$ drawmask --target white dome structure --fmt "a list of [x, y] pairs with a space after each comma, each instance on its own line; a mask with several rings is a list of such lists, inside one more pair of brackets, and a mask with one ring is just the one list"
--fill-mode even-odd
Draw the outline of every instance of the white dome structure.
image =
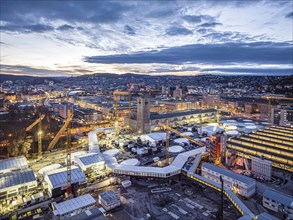
[[171, 146], [169, 149], [169, 152], [172, 153], [179, 153], [185, 150], [184, 149], [184, 148], [178, 145], [173, 145], [175, 146]]
[[235, 130], [229, 130], [231, 131], [227, 131], [226, 134], [228, 136], [235, 136], [239, 135], [239, 132]]
[[120, 154], [120, 153], [118, 149], [109, 149], [111, 150], [107, 150], [103, 152], [103, 154], [114, 157]]
[[257, 129], [257, 126], [253, 125], [248, 125], [244, 127], [251, 130], [253, 130]]
[[189, 140], [185, 138], [179, 138], [177, 139], [176, 139], [173, 141], [177, 144], [182, 144], [187, 143], [188, 145], [189, 141]]
[[226, 126], [225, 129], [226, 131], [231, 130], [236, 130], [237, 128], [237, 126], [233, 125], [228, 125], [230, 126]]
[[140, 164], [140, 163], [137, 159], [133, 158], [134, 159], [129, 159], [125, 160], [119, 164], [122, 164], [120, 165], [133, 166], [139, 166]]
[[231, 120], [230, 118], [230, 120], [226, 120], [226, 122], [230, 122], [234, 123], [238, 121], [235, 120]]

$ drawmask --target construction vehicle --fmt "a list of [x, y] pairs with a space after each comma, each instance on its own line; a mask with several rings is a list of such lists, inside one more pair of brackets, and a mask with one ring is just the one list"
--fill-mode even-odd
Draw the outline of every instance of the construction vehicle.
[[27, 132], [30, 131], [34, 126], [38, 124], [38, 129], [37, 133], [38, 139], [38, 159], [41, 159], [42, 157], [42, 127], [41, 122], [45, 117], [45, 115], [40, 113], [38, 119], [36, 120], [24, 130]]
[[169, 141], [170, 143], [169, 131], [170, 131], [184, 138], [185, 138], [191, 142], [196, 144], [197, 145], [201, 147], [204, 146], [204, 143], [200, 141], [194, 139], [172, 128], [169, 124], [169, 120], [166, 120], [166, 125], [159, 122], [157, 124], [165, 129], [166, 133], [166, 163], [168, 166], [169, 162]]
[[293, 101], [293, 98], [286, 97], [272, 96], [263, 96], [260, 98], [265, 99], [269, 100], [268, 101], [268, 106], [269, 104], [268, 111], [268, 121], [271, 122], [272, 122], [271, 109], [271, 101], [272, 99], [277, 100], [286, 100]]
[[132, 128], [131, 127], [131, 92], [127, 91], [115, 91], [113, 92], [114, 100], [115, 116], [115, 135], [117, 138], [119, 134], [119, 130], [118, 115], [118, 96], [121, 95], [127, 95], [128, 97], [128, 110], [129, 114], [128, 119], [128, 129]]
[[64, 124], [59, 131], [52, 141], [51, 141], [49, 145], [48, 150], [51, 150], [56, 144], [60, 138], [62, 134], [64, 134], [66, 130], [67, 136], [66, 151], [67, 157], [66, 161], [67, 171], [67, 186], [66, 197], [69, 198], [72, 196], [71, 181], [71, 134], [70, 129], [71, 131], [70, 125], [71, 121], [73, 118], [73, 114], [69, 108], [67, 112], [67, 117]]

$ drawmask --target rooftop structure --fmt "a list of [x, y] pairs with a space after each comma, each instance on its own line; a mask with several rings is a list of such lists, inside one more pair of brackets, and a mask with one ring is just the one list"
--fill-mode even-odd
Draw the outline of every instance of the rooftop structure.
[[100, 209], [101, 208], [95, 207], [92, 208], [88, 209], [76, 215], [66, 218], [68, 220], [107, 220], [103, 213]]
[[24, 169], [28, 168], [28, 163], [25, 157], [23, 156], [18, 157], [5, 159], [0, 160], [0, 174], [10, 172], [15, 170]]
[[293, 197], [279, 192], [271, 189], [266, 189], [263, 194], [264, 197], [272, 199], [279, 203], [283, 204], [289, 207], [293, 208]]
[[106, 211], [107, 209], [107, 211], [116, 207], [120, 206], [120, 199], [119, 197], [114, 191], [110, 190], [108, 191], [106, 191], [99, 194], [99, 203], [103, 206]]
[[96, 202], [96, 201], [90, 194], [86, 194], [81, 196], [59, 203], [53, 203], [53, 207], [54, 209], [53, 214], [56, 216], [63, 218], [71, 216], [75, 214], [78, 214], [84, 211], [84, 210], [94, 206]]
[[253, 179], [233, 172], [219, 167], [215, 165], [208, 163], [203, 163], [202, 166], [202, 176], [220, 184], [221, 183], [220, 178], [220, 176], [222, 176], [224, 183], [225, 186], [245, 197], [249, 197], [255, 193], [256, 185], [256, 181]]
[[103, 159], [99, 154], [95, 153], [90, 153], [86, 154], [80, 155], [74, 157], [74, 162], [79, 165], [80, 168], [84, 171], [88, 169], [103, 169], [104, 167], [104, 163]]
[[288, 215], [289, 219], [293, 218], [293, 197], [276, 191], [271, 189], [268, 189], [268, 188], [264, 191], [263, 196], [263, 205], [264, 207], [276, 212], [284, 213]]
[[[62, 190], [66, 190], [67, 184], [67, 168], [65, 167], [66, 168], [61, 168], [47, 172], [44, 177], [45, 182], [47, 182], [48, 186], [48, 194], [51, 196], [59, 196]], [[85, 175], [79, 167], [73, 166], [71, 168], [71, 183], [77, 185], [81, 185], [86, 183], [86, 177]]]
[[272, 161], [272, 165], [273, 167], [293, 172], [293, 151], [292, 147], [293, 143], [293, 132], [292, 128], [277, 126], [273, 126], [262, 130], [248, 134], [237, 137], [231, 138], [227, 140], [227, 145], [228, 149], [236, 150], [237, 154], [238, 155], [249, 159], [253, 156], [257, 156], [262, 155], [266, 159]]
[[266, 212], [262, 213], [257, 217], [257, 220], [279, 220], [279, 218], [273, 216]]
[[37, 181], [34, 173], [31, 169], [27, 168], [19, 171], [16, 171], [8, 173], [0, 174], [0, 201], [14, 196], [21, 195], [24, 193], [33, 191], [36, 189], [37, 185]]
[[180, 174], [182, 168], [188, 159], [190, 157], [199, 154], [204, 153], [206, 149], [205, 147], [201, 147], [196, 149], [181, 153], [177, 155], [170, 165], [162, 168], [158, 167], [135, 166], [130, 166], [118, 164], [114, 161], [109, 161], [106, 166], [110, 169], [112, 169], [114, 173], [119, 174], [135, 176], [138, 176], [167, 178], [174, 175]]
[[161, 119], [177, 117], [187, 116], [195, 114], [209, 113], [216, 112], [216, 110], [212, 109], [206, 109], [202, 110], [198, 109], [199, 110], [184, 111], [180, 112], [176, 112], [161, 114], [151, 114], [151, 120]]

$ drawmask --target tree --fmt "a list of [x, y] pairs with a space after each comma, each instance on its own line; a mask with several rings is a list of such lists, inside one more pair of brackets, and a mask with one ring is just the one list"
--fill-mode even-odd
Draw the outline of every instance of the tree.
[[13, 142], [8, 149], [9, 156], [11, 156], [15, 157], [19, 155], [19, 152], [20, 146], [19, 142]]
[[26, 142], [23, 143], [21, 147], [21, 154], [25, 156], [26, 157], [28, 153], [31, 148], [31, 143], [30, 143], [26, 141]]

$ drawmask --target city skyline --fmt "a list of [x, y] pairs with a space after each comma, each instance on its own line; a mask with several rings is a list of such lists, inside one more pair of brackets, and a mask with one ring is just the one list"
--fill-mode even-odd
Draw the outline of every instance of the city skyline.
[[67, 76], [100, 73], [130, 73], [156, 75], [166, 74], [181, 75], [214, 74], [292, 75], [293, 24], [293, 1], [287, 1], [188, 1], [85, 1], [5, 1], [1, 2], [1, 74], [44, 76]]

